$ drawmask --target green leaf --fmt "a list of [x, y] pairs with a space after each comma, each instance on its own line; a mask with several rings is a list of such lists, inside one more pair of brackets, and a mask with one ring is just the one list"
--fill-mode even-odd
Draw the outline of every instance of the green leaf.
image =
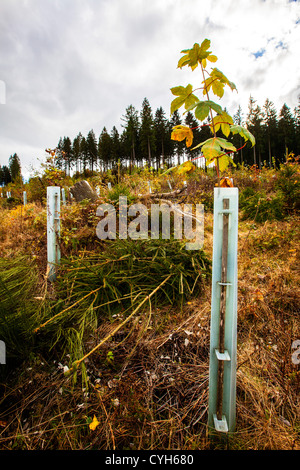
[[170, 89], [173, 95], [178, 96], [171, 103], [171, 114], [173, 114], [175, 110], [179, 109], [181, 106], [185, 105], [185, 109], [189, 108], [190, 106], [199, 101], [198, 97], [192, 93], [193, 88], [191, 84], [189, 84], [185, 87], [181, 86], [174, 87]]
[[212, 109], [219, 114], [221, 114], [223, 111], [221, 106], [214, 102], [210, 100], [207, 101], [207, 102]]
[[233, 152], [236, 151], [236, 147], [230, 142], [222, 138], [218, 137], [215, 137], [208, 139], [205, 141], [192, 148], [192, 150], [196, 149], [197, 148], [202, 147], [202, 151], [205, 158], [210, 162], [215, 158], [220, 157], [222, 156], [224, 152], [222, 149], [228, 150]]
[[202, 101], [198, 103], [195, 110], [195, 116], [198, 120], [202, 121], [208, 116], [210, 109], [210, 108], [207, 101]]
[[210, 161], [222, 153], [221, 151], [221, 147], [220, 146], [216, 140], [216, 138], [210, 138], [194, 147], [191, 149], [193, 150], [197, 148], [202, 147], [202, 151], [204, 155], [204, 157]]
[[185, 98], [181, 97], [176, 97], [171, 103], [171, 108], [170, 113], [172, 114], [178, 109], [185, 103]]
[[193, 103], [188, 107], [184, 113], [184, 114], [196, 108], [194, 113], [196, 118], [201, 121], [204, 121], [205, 119], [209, 114], [210, 108], [214, 110], [214, 111], [218, 113], [222, 113], [223, 111], [221, 106], [214, 102], [210, 100], [206, 100], [208, 101], [198, 101]]
[[236, 151], [236, 147], [230, 142], [225, 139], [218, 137], [217, 136], [216, 140], [219, 145], [224, 149], [234, 152]]
[[250, 141], [252, 145], [252, 148], [255, 144], [255, 138], [252, 134], [251, 132], [250, 132], [245, 128], [239, 125], [232, 125], [231, 127], [230, 125], [230, 130], [232, 133], [233, 134], [238, 134], [242, 136], [240, 137], [243, 137], [245, 141]]

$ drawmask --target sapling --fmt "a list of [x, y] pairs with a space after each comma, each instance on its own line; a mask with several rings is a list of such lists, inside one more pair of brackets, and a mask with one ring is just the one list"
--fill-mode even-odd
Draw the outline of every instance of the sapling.
[[[210, 40], [206, 39], [200, 44], [195, 43], [193, 48], [182, 50], [183, 55], [178, 62], [178, 69], [188, 65], [193, 71], [199, 66], [201, 70], [201, 84], [200, 88], [193, 89], [193, 85], [182, 86], [178, 86], [171, 88], [171, 92], [175, 97], [171, 104], [171, 115], [184, 105], [185, 113], [190, 111], [194, 113], [195, 117], [198, 121], [205, 121], [208, 117], [212, 137], [198, 144], [190, 149], [192, 150], [200, 147], [203, 155], [208, 165], [214, 163], [217, 173], [219, 186], [221, 186], [220, 174], [224, 172], [230, 164], [236, 165], [230, 155], [238, 150], [227, 138], [231, 135], [238, 134], [246, 141], [250, 141], [253, 147], [255, 144], [255, 138], [248, 130], [240, 125], [234, 125], [233, 118], [217, 103], [210, 99], [210, 92], [221, 99], [223, 97], [225, 87], [228, 86], [232, 91], [237, 90], [235, 84], [228, 79], [219, 69], [215, 67], [209, 72], [207, 68], [208, 61], [214, 63], [219, 59], [209, 51], [210, 45]], [[179, 141], [186, 139], [186, 147], [191, 147], [194, 138], [193, 131], [190, 127], [182, 125], [177, 125], [172, 128], [171, 139]], [[201, 90], [204, 100], [199, 99], [194, 92]], [[220, 129], [226, 138], [220, 137], [216, 134]], [[227, 178], [223, 179], [227, 182]]]

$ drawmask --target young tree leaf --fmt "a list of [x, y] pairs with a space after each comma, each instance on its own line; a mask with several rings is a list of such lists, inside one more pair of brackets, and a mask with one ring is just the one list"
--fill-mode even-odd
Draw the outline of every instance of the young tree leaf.
[[204, 69], [206, 66], [206, 58], [211, 57], [210, 61], [215, 62], [216, 56], [211, 55], [211, 51], [207, 51], [210, 46], [210, 40], [206, 39], [200, 45], [197, 43], [194, 44], [193, 48], [180, 51], [185, 54], [178, 62], [178, 68], [181, 68], [186, 65], [190, 66], [194, 70], [200, 64], [205, 61]]
[[233, 163], [232, 159], [228, 156], [228, 155], [224, 154], [218, 159], [219, 164], [219, 168], [220, 172], [221, 172], [225, 171], [229, 164], [229, 163]]
[[209, 113], [209, 109], [212, 108], [215, 112], [219, 113], [223, 113], [222, 107], [216, 103], [210, 100], [206, 100], [208, 101], [199, 101], [192, 104], [192, 105], [188, 107], [184, 113], [184, 114], [196, 108], [195, 111], [195, 116], [198, 120], [202, 121], [207, 117]]
[[228, 137], [230, 133], [230, 125], [233, 124], [233, 120], [231, 116], [223, 110], [222, 113], [218, 115], [213, 118], [213, 124], [215, 132], [216, 132], [221, 128], [222, 131], [225, 136]]
[[222, 107], [213, 101], [209, 100], [207, 100], [207, 102], [212, 109], [219, 114], [221, 114], [223, 112]]
[[208, 102], [206, 101], [202, 101], [198, 103], [195, 110], [195, 116], [198, 120], [203, 121], [205, 120], [209, 113], [210, 108]]
[[221, 98], [223, 97], [224, 93], [224, 88], [225, 84], [218, 80], [216, 80], [212, 82], [212, 90], [215, 95]]
[[189, 56], [190, 55], [186, 54], [184, 56], [179, 59], [178, 63], [177, 68], [181, 68], [186, 65], [188, 65], [190, 61]]
[[193, 133], [191, 129], [189, 127], [181, 125], [177, 125], [179, 126], [174, 126], [171, 135], [171, 139], [177, 141], [182, 141], [186, 138], [186, 147], [190, 147], [193, 141]]
[[230, 132], [231, 130], [232, 134], [238, 134], [242, 137], [243, 137], [245, 141], [249, 140], [251, 142], [252, 146], [252, 148], [255, 144], [255, 138], [249, 130], [239, 125], [231, 125], [230, 128]]
[[218, 60], [217, 56], [213, 55], [209, 55], [207, 58], [207, 60], [209, 60], [211, 62], [216, 62]]
[[217, 136], [216, 141], [223, 149], [225, 149], [234, 152], [237, 150], [235, 146], [230, 142], [225, 139], [218, 137]]
[[185, 101], [185, 97], [181, 96], [176, 98], [171, 102], [170, 114], [172, 115], [177, 109], [184, 105]]
[[190, 85], [186, 86], [188, 87], [178, 86], [174, 87], [170, 89], [173, 95], [178, 96], [186, 94], [186, 88], [192, 86]]
[[209, 163], [215, 158], [221, 155], [222, 153], [221, 148], [218, 142], [217, 142], [216, 138], [210, 138], [194, 147], [192, 150], [199, 147], [202, 147], [202, 151], [204, 156], [208, 161], [208, 163]]
[[178, 96], [171, 103], [171, 111], [170, 109], [171, 114], [172, 114], [183, 105], [185, 105], [185, 109], [186, 109], [193, 104], [199, 101], [198, 97], [192, 93], [193, 89], [192, 85], [188, 84], [186, 87], [180, 86], [175, 87], [171, 88], [171, 91], [173, 95]]

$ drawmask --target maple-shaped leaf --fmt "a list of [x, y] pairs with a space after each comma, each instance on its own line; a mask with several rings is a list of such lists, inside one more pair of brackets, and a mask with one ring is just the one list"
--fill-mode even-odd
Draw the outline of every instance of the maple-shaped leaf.
[[232, 166], [236, 166], [232, 159], [229, 155], [223, 153], [223, 155], [218, 158], [219, 169], [221, 173], [222, 172], [225, 171], [230, 163], [234, 165]]
[[219, 69], [215, 68], [211, 71], [211, 72], [209, 77], [205, 80], [204, 81], [204, 86], [203, 95], [205, 95], [212, 89], [213, 93], [217, 96], [221, 98], [223, 97], [225, 84], [226, 85], [228, 85], [232, 90], [236, 89], [236, 87], [234, 83], [228, 80], [228, 79]]
[[199, 144], [192, 149], [193, 150], [197, 148], [201, 147], [202, 152], [208, 164], [212, 163], [218, 157], [220, 171], [224, 171], [227, 167], [229, 163], [233, 163], [235, 165], [233, 161], [230, 156], [225, 153], [223, 149], [233, 152], [236, 151], [235, 146], [230, 142], [222, 138], [218, 137], [213, 137]]
[[217, 56], [211, 54], [206, 57], [208, 58], [203, 59], [202, 62], [203, 68], [205, 69], [207, 64], [207, 60], [209, 60], [211, 62], [216, 62], [218, 60]]
[[212, 130], [214, 127], [215, 132], [216, 132], [221, 128], [222, 131], [225, 136], [228, 137], [230, 133], [231, 128], [230, 127], [231, 124], [233, 124], [233, 119], [227, 112], [224, 111], [213, 118], [212, 124]]
[[180, 86], [175, 87], [171, 88], [171, 91], [173, 95], [178, 96], [171, 103], [171, 108], [170, 110], [171, 114], [172, 114], [183, 105], [185, 106], [185, 109], [187, 109], [191, 106], [199, 101], [198, 97], [192, 93], [193, 89], [192, 85], [189, 83], [186, 87]]
[[214, 102], [210, 100], [206, 100], [208, 101], [199, 101], [193, 104], [188, 108], [185, 110], [184, 114], [194, 109], [195, 109], [194, 113], [196, 118], [201, 121], [205, 120], [205, 119], [208, 115], [211, 109], [218, 113], [222, 113], [223, 111], [221, 106]]
[[186, 147], [190, 147], [193, 141], [193, 133], [191, 129], [189, 127], [181, 125], [177, 125], [172, 128], [173, 130], [171, 134], [171, 139], [174, 140], [178, 141], [182, 141], [186, 138]]
[[242, 137], [243, 137], [245, 141], [249, 140], [251, 142], [252, 146], [252, 148], [255, 144], [255, 138], [249, 130], [239, 125], [233, 125], [229, 127], [232, 134], [238, 134]]
[[211, 51], [208, 51], [210, 44], [210, 40], [204, 39], [200, 46], [197, 42], [194, 44], [193, 48], [180, 51], [185, 54], [178, 62], [178, 68], [181, 68], [186, 65], [190, 66], [193, 71], [198, 65], [202, 63], [203, 67], [206, 68], [206, 59], [212, 62], [216, 62], [217, 58], [216, 56], [211, 54]]

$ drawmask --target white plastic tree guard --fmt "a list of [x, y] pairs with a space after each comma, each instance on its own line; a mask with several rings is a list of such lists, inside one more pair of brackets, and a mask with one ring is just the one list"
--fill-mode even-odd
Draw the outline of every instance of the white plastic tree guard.
[[59, 245], [60, 229], [60, 187], [51, 186], [53, 187], [47, 187], [47, 249], [48, 271], [48, 278], [52, 283], [56, 278], [56, 268], [60, 261], [60, 249]]
[[63, 205], [66, 205], [66, 201], [65, 188], [61, 188], [62, 201]]
[[213, 243], [212, 284], [211, 315], [209, 381], [209, 399], [208, 422], [209, 429], [225, 433], [234, 432], [236, 421], [236, 389], [237, 311], [237, 253], [238, 231], [238, 188], [219, 188], [214, 188], [214, 210]]
[[23, 205], [26, 206], [27, 202], [27, 192], [25, 191], [23, 191]]

